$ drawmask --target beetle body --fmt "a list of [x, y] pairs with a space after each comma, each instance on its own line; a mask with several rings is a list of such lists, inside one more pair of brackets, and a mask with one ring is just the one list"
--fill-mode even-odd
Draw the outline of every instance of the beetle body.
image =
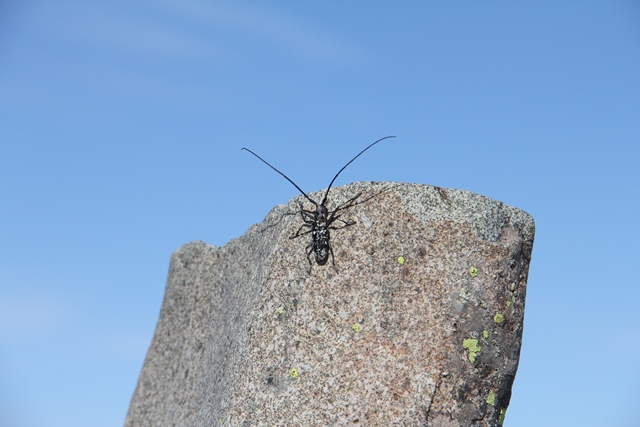
[[334, 177], [329, 185], [320, 204], [311, 198], [294, 182], [283, 173], [267, 162], [255, 153], [247, 148], [242, 148], [255, 156], [285, 178], [299, 190], [301, 194], [315, 206], [315, 210], [306, 210], [301, 203], [299, 210], [303, 223], [294, 235], [289, 237], [293, 239], [307, 234], [311, 234], [311, 240], [305, 249], [306, 255], [310, 266], [308, 271], [310, 272], [313, 264], [311, 258], [312, 253], [318, 265], [325, 265], [328, 261], [330, 255], [335, 272], [338, 272], [335, 262], [330, 236], [330, 230], [335, 230], [347, 227], [356, 223], [354, 222], [348, 222], [340, 218], [341, 212], [354, 205], [361, 193], [356, 194], [356, 195], [331, 211], [326, 207], [329, 192], [334, 182], [340, 173], [353, 161], [371, 147], [381, 141], [388, 138], [394, 138], [394, 136], [387, 136], [376, 141], [368, 146], [346, 164], [340, 170]]

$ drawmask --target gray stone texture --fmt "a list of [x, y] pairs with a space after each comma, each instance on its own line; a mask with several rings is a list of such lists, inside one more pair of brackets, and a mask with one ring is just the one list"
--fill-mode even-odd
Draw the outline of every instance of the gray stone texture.
[[[251, 226], [245, 235], [220, 248], [197, 241], [182, 246], [173, 254], [158, 324], [127, 414], [125, 426], [415, 426], [449, 427], [498, 425], [508, 405], [518, 364], [522, 333], [527, 276], [534, 237], [534, 221], [526, 212], [471, 192], [414, 184], [384, 183], [355, 183], [330, 190], [329, 209], [362, 192], [361, 203], [347, 210], [342, 217], [357, 224], [331, 232], [338, 273], [330, 265], [314, 265], [309, 275], [305, 249], [311, 236], [290, 239], [302, 222], [297, 211], [302, 195], [274, 208], [261, 224]], [[320, 201], [320, 192], [309, 195]]]

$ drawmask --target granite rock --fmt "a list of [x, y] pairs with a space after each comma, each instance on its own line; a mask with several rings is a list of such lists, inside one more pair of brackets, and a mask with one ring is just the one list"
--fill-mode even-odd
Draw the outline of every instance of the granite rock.
[[[274, 208], [261, 224], [251, 226], [245, 235], [220, 248], [197, 241], [182, 246], [172, 255], [164, 299], [157, 327], [126, 417], [125, 426], [422, 426], [445, 427], [495, 426], [502, 422], [511, 394], [521, 346], [527, 277], [534, 236], [534, 221], [527, 213], [483, 196], [468, 192], [424, 185], [387, 183], [356, 183], [331, 189], [329, 209], [362, 192], [359, 204], [345, 211], [342, 218], [356, 224], [331, 232], [338, 273], [330, 264], [309, 267], [304, 250], [310, 235], [290, 239], [302, 223], [297, 211], [302, 195]], [[320, 192], [309, 196], [321, 200]]]

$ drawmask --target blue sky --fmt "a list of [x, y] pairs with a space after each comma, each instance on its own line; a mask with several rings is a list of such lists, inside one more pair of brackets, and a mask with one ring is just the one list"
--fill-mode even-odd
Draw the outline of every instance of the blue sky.
[[640, 3], [631, 1], [217, 2], [192, 1], [128, 2], [0, 2], [0, 403], [0, 425], [20, 427], [121, 426], [156, 324], [171, 252], [194, 239], [221, 246], [263, 218], [271, 207], [298, 195], [294, 187], [239, 148], [247, 146], [281, 169], [308, 192], [325, 188], [340, 167], [369, 143], [387, 134], [398, 137], [375, 146], [343, 172], [335, 184], [385, 180], [431, 184], [474, 191], [528, 211], [536, 220], [536, 236], [529, 280], [522, 354], [505, 426], [640, 426], [639, 304], [640, 62]]

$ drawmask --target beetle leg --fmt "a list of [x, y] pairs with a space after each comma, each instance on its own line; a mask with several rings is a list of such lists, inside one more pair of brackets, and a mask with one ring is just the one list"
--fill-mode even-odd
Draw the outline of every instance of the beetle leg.
[[309, 273], [310, 275], [313, 265], [311, 258], [311, 254], [313, 253], [314, 245], [313, 241], [308, 244], [305, 249], [306, 251], [307, 259], [309, 263], [308, 275]]

